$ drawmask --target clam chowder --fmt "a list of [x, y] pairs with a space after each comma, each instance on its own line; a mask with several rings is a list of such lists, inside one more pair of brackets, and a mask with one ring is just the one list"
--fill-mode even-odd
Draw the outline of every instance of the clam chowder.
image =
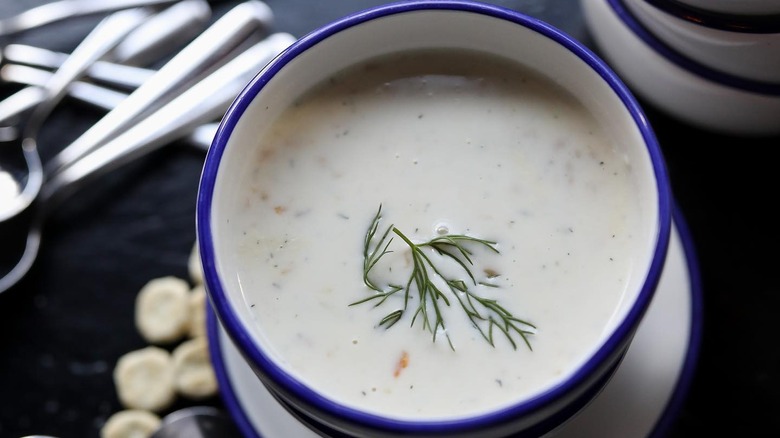
[[[641, 196], [640, 184], [626, 155], [575, 97], [532, 71], [505, 60], [471, 52], [422, 50], [378, 58], [349, 68], [301, 96], [258, 137], [254, 155], [247, 156], [239, 177], [248, 183], [230, 212], [229, 234], [223, 244], [262, 343], [287, 371], [326, 397], [348, 406], [397, 419], [452, 419], [508, 406], [554, 386], [586, 360], [621, 314], [620, 303], [633, 297], [649, 262], [655, 220]], [[508, 320], [518, 329], [503, 331]], [[437, 248], [434, 241], [451, 243]], [[429, 293], [420, 301], [422, 288]]]

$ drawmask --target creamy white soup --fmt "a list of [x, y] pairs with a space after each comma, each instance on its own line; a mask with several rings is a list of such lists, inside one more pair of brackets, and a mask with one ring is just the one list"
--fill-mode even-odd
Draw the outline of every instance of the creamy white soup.
[[[573, 96], [527, 69], [501, 59], [466, 52], [422, 51], [378, 58], [342, 72], [303, 95], [260, 136], [238, 177], [247, 182], [245, 195], [232, 206], [225, 248], [261, 341], [286, 370], [318, 392], [342, 404], [398, 419], [442, 419], [477, 414], [512, 404], [551, 387], [576, 369], [593, 352], [620, 313], [618, 305], [636, 294], [637, 277], [645, 274], [653, 228], [628, 157]], [[470, 260], [451, 247], [463, 265], [423, 244], [439, 237], [469, 237], [460, 241]], [[503, 317], [478, 300], [493, 300], [517, 320], [518, 331], [501, 332]], [[420, 285], [432, 285], [442, 293], [438, 300], [425, 299], [425, 312], [420, 311]], [[385, 298], [359, 302], [395, 286], [401, 289]], [[465, 310], [471, 309], [480, 316], [471, 321]], [[384, 231], [392, 224], [400, 233], [391, 230], [382, 242]], [[486, 319], [492, 316], [499, 323], [491, 329]]]

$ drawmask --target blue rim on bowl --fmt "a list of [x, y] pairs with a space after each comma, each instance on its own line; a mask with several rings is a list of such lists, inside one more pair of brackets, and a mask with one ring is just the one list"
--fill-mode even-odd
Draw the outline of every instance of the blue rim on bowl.
[[[215, 311], [225, 330], [249, 363], [267, 377], [272, 386], [291, 394], [326, 415], [347, 420], [362, 427], [394, 433], [444, 433], [467, 430], [477, 430], [513, 422], [516, 418], [536, 413], [559, 401], [573, 390], [587, 391], [593, 389], [593, 375], [606, 363], [615, 363], [626, 346], [649, 304], [659, 279], [668, 245], [671, 226], [671, 196], [664, 160], [654, 134], [641, 108], [626, 86], [604, 62], [582, 44], [561, 31], [542, 21], [502, 7], [475, 2], [456, 0], [439, 1], [417, 1], [392, 3], [355, 13], [312, 32], [300, 39], [277, 57], [247, 85], [227, 111], [207, 155], [202, 174], [197, 203], [197, 232], [206, 284]], [[647, 278], [634, 304], [612, 334], [588, 361], [567, 380], [529, 400], [495, 412], [464, 419], [433, 421], [404, 421], [367, 413], [335, 403], [310, 389], [281, 369], [254, 343], [231, 306], [217, 271], [213, 243], [211, 214], [214, 190], [220, 162], [232, 132], [251, 101], [283, 67], [298, 56], [336, 33], [375, 19], [422, 10], [449, 10], [480, 14], [518, 24], [552, 40], [582, 60], [604, 80], [619, 98], [641, 133], [649, 155], [658, 189], [658, 221], [657, 240]]]
[[691, 23], [719, 30], [741, 33], [763, 34], [780, 33], [780, 14], [752, 15], [731, 14], [706, 10], [685, 4], [677, 0], [644, 0], [649, 4], [673, 16]]
[[780, 84], [752, 80], [716, 70], [702, 64], [678, 52], [659, 39], [640, 22], [625, 5], [625, 0], [606, 0], [609, 5], [625, 25], [646, 44], [663, 57], [679, 67], [705, 79], [724, 86], [754, 93], [770, 96], [780, 96]]

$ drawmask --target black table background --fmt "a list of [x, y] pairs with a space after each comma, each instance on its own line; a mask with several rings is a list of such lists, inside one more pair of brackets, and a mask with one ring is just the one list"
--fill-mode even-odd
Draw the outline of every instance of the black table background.
[[[175, 143], [102, 179], [49, 219], [40, 256], [30, 275], [14, 288], [0, 296], [0, 437], [18, 437], [34, 433], [54, 435], [62, 438], [95, 437], [107, 416], [120, 409], [111, 375], [115, 361], [121, 354], [146, 345], [133, 326], [133, 303], [138, 290], [151, 278], [172, 275], [188, 279], [186, 261], [195, 238], [194, 214], [197, 185], [204, 154], [184, 144]], [[673, 120], [641, 101], [666, 156], [675, 196], [691, 230], [701, 270], [704, 298], [704, 332], [694, 381], [670, 436], [686, 437], [712, 429], [741, 436], [776, 436], [780, 431], [780, 348], [778, 324], [780, 282], [778, 278], [779, 218], [774, 212], [778, 201], [776, 156], [780, 138], [740, 138], [702, 131]], [[273, 30], [289, 32], [299, 36], [334, 19], [383, 1], [267, 0], [277, 16]], [[57, 109], [41, 133], [42, 156], [47, 157], [83, 132], [101, 113], [68, 100]], [[493, 1], [546, 20], [598, 51], [589, 37], [576, 0]], [[69, 52], [97, 21], [92, 18], [46, 27], [13, 40]], [[47, 0], [0, 0], [0, 18], [12, 15]], [[216, 0], [212, 4], [215, 18], [238, 2]], [[0, 97], [19, 88], [0, 84]], [[220, 406], [219, 397], [201, 402]], [[181, 401], [175, 407], [193, 404]]]

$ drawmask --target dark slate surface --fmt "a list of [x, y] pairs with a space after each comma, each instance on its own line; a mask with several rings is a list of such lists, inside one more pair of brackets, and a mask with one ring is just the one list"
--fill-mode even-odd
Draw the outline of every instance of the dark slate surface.
[[[110, 374], [119, 355], [146, 345], [133, 326], [133, 303], [138, 290], [151, 278], [167, 275], [187, 276], [186, 261], [194, 240], [194, 204], [203, 154], [182, 144], [174, 144], [104, 178], [50, 218], [40, 257], [30, 275], [18, 286], [0, 296], [0, 437], [19, 437], [35, 433], [68, 438], [97, 437], [99, 428], [110, 414], [120, 409]], [[777, 271], [780, 228], [776, 214], [778, 138], [762, 139], [737, 138], [704, 132], [676, 122], [644, 105], [668, 161], [673, 187], [680, 207], [689, 224], [700, 261], [704, 294], [704, 333], [699, 362], [691, 390], [669, 435], [686, 437], [710, 427], [741, 436], [757, 436], [780, 432], [780, 351], [777, 340], [780, 287]], [[351, 0], [328, 1], [267, 0], [276, 14], [275, 29], [300, 35], [341, 16], [382, 2]], [[41, 134], [42, 154], [47, 157], [73, 139], [100, 116], [98, 111], [67, 101], [52, 116]], [[494, 1], [545, 20], [592, 47], [576, 0]], [[14, 40], [69, 52], [95, 23], [95, 19], [83, 19], [27, 33]], [[42, 0], [1, 0], [0, 18], [46, 2]], [[238, 2], [213, 2], [215, 18]], [[0, 95], [5, 96], [18, 88], [0, 83]], [[202, 402], [220, 406], [219, 398]]]

